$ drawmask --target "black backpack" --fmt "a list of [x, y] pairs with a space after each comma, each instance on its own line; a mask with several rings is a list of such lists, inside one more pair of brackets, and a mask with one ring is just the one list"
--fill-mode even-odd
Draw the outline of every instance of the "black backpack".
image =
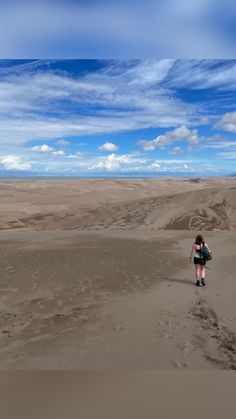
[[205, 243], [203, 243], [203, 244], [200, 250], [199, 250], [201, 257], [204, 261], [208, 261], [212, 260], [212, 255], [209, 250], [205, 245]]

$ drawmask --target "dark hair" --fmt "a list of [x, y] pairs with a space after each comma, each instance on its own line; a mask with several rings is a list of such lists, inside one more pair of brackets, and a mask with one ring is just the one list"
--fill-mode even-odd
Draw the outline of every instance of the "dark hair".
[[195, 244], [199, 245], [203, 243], [204, 243], [204, 239], [202, 235], [198, 234], [200, 235], [197, 235], [195, 240]]

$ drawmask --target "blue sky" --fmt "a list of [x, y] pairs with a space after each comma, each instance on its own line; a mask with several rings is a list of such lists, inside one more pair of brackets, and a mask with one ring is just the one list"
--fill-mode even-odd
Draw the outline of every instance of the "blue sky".
[[51, 58], [65, 57], [88, 58], [102, 57], [107, 58], [141, 57], [202, 58], [213, 58], [217, 57], [228, 58], [235, 58], [235, 28], [236, 4], [234, 0], [123, 0], [116, 1], [108, 0], [42, 0], [38, 1], [24, 0], [0, 0], [0, 57], [35, 58], [35, 56]]
[[26, 174], [51, 176], [58, 175], [62, 176], [143, 175], [224, 175], [235, 173], [236, 145], [236, 60], [183, 60], [177, 59], [115, 60], [50, 60], [0, 60], [0, 174], [6, 176], [13, 173], [22, 176]]

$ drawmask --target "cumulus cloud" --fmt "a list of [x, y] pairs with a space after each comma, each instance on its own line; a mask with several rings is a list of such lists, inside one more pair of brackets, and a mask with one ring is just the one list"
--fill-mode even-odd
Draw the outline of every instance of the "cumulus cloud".
[[132, 170], [134, 165], [140, 164], [145, 165], [147, 164], [147, 160], [142, 158], [138, 158], [131, 154], [127, 154], [119, 155], [113, 153], [105, 157], [99, 157], [97, 160], [95, 159], [94, 163], [89, 166], [90, 170], [107, 170], [109, 171], [121, 169], [125, 167], [131, 170]]
[[50, 153], [54, 151], [55, 149], [51, 147], [46, 144], [42, 144], [44, 145], [37, 145], [31, 148], [32, 151], [40, 152], [45, 153]]
[[[170, 173], [189, 171], [194, 171], [194, 167], [205, 167], [203, 161], [199, 160], [167, 159], [163, 160], [149, 159], [140, 156], [138, 157], [134, 155], [130, 154], [126, 154], [120, 155], [113, 153], [108, 156], [104, 156], [94, 157], [92, 161], [88, 162], [88, 168], [92, 171], [128, 173], [158, 173]], [[192, 164], [190, 169], [189, 164]], [[201, 163], [199, 166], [199, 162]]]
[[108, 152], [116, 151], [118, 148], [115, 144], [108, 142], [106, 143], [105, 143], [100, 146], [99, 145], [99, 150], [104, 151], [110, 151]]
[[138, 145], [143, 148], [144, 151], [153, 151], [157, 148], [164, 148], [165, 146], [181, 140], [186, 139], [191, 143], [191, 141], [197, 141], [198, 137], [197, 130], [191, 130], [186, 127], [186, 126], [183, 125], [171, 131], [170, 131], [163, 135], [159, 135], [159, 136], [152, 140], [142, 140], [138, 142]]
[[131, 153], [127, 154], [118, 155], [118, 154], [113, 153], [108, 156], [104, 157], [105, 156], [100, 156], [93, 159], [95, 161], [89, 163], [89, 169], [93, 171], [101, 171], [114, 172], [118, 171], [121, 173], [138, 172], [142, 173], [148, 172], [152, 172], [160, 170], [161, 165], [158, 161], [154, 160], [147, 159], [140, 156], [138, 157]]
[[119, 169], [122, 163], [124, 164], [125, 163], [130, 162], [130, 159], [127, 160], [127, 158], [125, 155], [117, 156], [114, 152], [107, 157], [107, 158], [103, 160], [98, 162], [98, 163], [91, 166], [91, 170], [97, 169], [101, 169], [110, 170]]
[[27, 171], [31, 169], [32, 167], [30, 163], [22, 161], [22, 159], [18, 156], [10, 155], [12, 156], [6, 156], [2, 158], [0, 158], [0, 162], [5, 169], [11, 171]]
[[50, 145], [44, 144], [42, 145], [37, 145], [31, 148], [31, 152], [32, 151], [43, 153], [49, 153], [53, 155], [60, 156], [64, 156], [65, 154], [66, 153], [62, 150], [56, 150], [55, 148], [48, 146]]
[[219, 122], [217, 123], [215, 127], [218, 128], [220, 128], [229, 132], [236, 133], [236, 111], [233, 112], [224, 114], [221, 118]]
[[159, 163], [155, 162], [151, 163], [147, 166], [147, 169], [152, 169], [153, 170], [160, 169], [161, 165]]

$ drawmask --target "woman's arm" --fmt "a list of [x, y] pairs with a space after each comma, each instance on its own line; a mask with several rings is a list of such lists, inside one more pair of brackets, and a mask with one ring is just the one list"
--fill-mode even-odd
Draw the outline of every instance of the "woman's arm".
[[195, 248], [195, 244], [193, 244], [189, 258], [190, 262], [192, 260], [192, 256], [196, 249]]

